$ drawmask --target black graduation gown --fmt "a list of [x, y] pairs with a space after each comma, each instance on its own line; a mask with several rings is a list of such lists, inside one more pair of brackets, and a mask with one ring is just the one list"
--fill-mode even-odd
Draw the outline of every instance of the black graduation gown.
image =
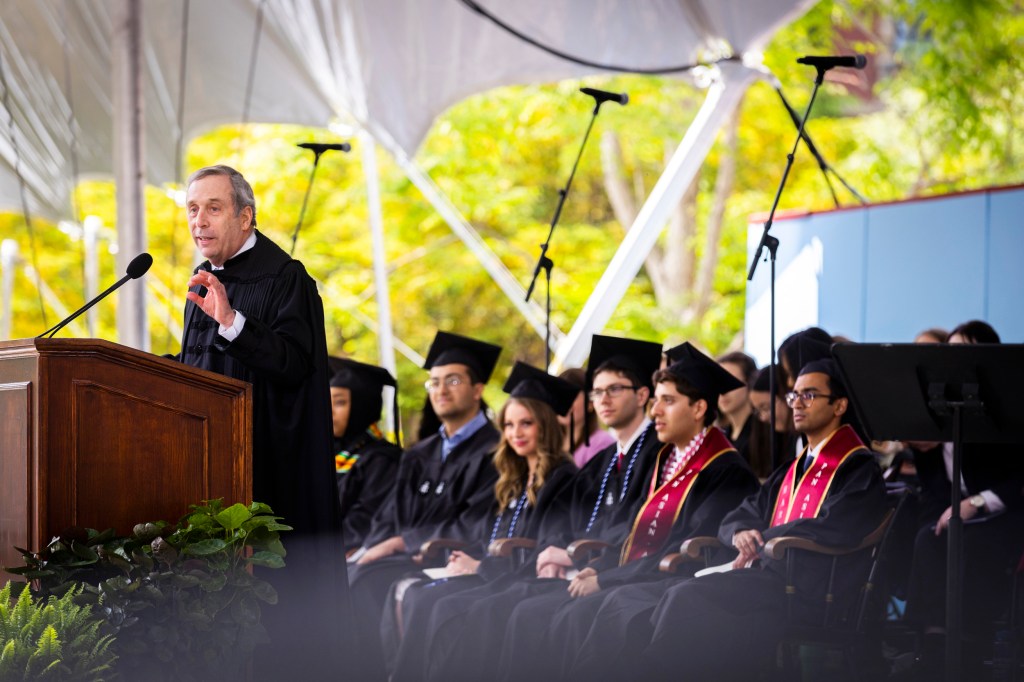
[[411, 572], [418, 572], [421, 568], [411, 560], [425, 541], [437, 536], [470, 541], [477, 540], [477, 529], [483, 518], [479, 501], [486, 494], [493, 500], [493, 488], [498, 476], [491, 459], [500, 439], [499, 431], [489, 422], [454, 448], [442, 464], [440, 435], [436, 434], [419, 442], [402, 455], [393, 489], [375, 517], [363, 546], [370, 547], [395, 535], [403, 538], [408, 551], [380, 559], [370, 564], [349, 566], [349, 581], [362, 668], [359, 675], [364, 679], [384, 679], [384, 662], [379, 634], [382, 611], [388, 591], [394, 581]]
[[[223, 284], [233, 308], [246, 315], [245, 327], [234, 341], [228, 341], [218, 334], [218, 324], [191, 301], [186, 302], [180, 362], [252, 383], [253, 427], [252, 473], [253, 499], [267, 504], [294, 529], [281, 537], [288, 552], [285, 570], [267, 571], [265, 577], [273, 582], [279, 594], [278, 605], [266, 607], [264, 619], [273, 642], [272, 655], [257, 655], [257, 678], [278, 679], [300, 662], [312, 660], [306, 669], [312, 677], [336, 668], [351, 626], [340, 540], [340, 515], [332, 456], [332, 429], [323, 307], [315, 284], [302, 265], [257, 230], [255, 246], [227, 261], [216, 275]], [[212, 270], [208, 261], [196, 269]], [[191, 290], [204, 293], [200, 286]]]
[[447, 524], [453, 530], [445, 537], [466, 538], [465, 532], [451, 526], [452, 520], [463, 519], [463, 528], [474, 528], [481, 518], [461, 519], [482, 494], [492, 494], [497, 475], [492, 463], [492, 456], [500, 439], [499, 431], [489, 422], [468, 438], [457, 445], [442, 463], [441, 457], [442, 439], [438, 433], [417, 443], [402, 455], [392, 491], [374, 518], [364, 546], [371, 547], [391, 537], [401, 535], [409, 553], [416, 553], [424, 541], [436, 536], [438, 530]]
[[[1007, 603], [1010, 581], [1006, 572], [1024, 553], [1024, 456], [1020, 446], [964, 444], [962, 474], [968, 497], [989, 489], [998, 496], [1007, 509], [997, 514], [980, 514], [963, 525], [962, 555], [965, 559], [962, 579], [965, 626], [971, 631], [985, 630], [1001, 614]], [[906, 615], [907, 622], [918, 627], [945, 625], [947, 549], [948, 531], [935, 537], [934, 528], [939, 516], [950, 505], [951, 485], [944, 465], [943, 446], [939, 445], [926, 452], [914, 452], [914, 460], [921, 486], [920, 525], [915, 540]]]
[[[247, 318], [240, 336], [229, 342], [218, 334], [218, 323], [190, 301], [186, 302], [181, 352], [177, 357], [182, 363], [253, 383], [253, 499], [267, 504], [300, 534], [338, 531], [340, 519], [332, 462], [332, 428], [323, 306], [315, 284], [300, 262], [292, 259], [272, 241], [257, 231], [254, 247], [227, 261], [216, 275], [223, 284], [232, 306]], [[213, 270], [207, 260], [195, 270]]]
[[[616, 463], [618, 447], [615, 443], [601, 451], [579, 471], [568, 494], [562, 501], [570, 524], [561, 534], [551, 533], [545, 539], [546, 545], [565, 547], [575, 540], [585, 538], [599, 539], [614, 545], [608, 552], [617, 556], [618, 548], [628, 535], [636, 509], [646, 500], [647, 486], [655, 466], [660, 445], [652, 422], [632, 445], [620, 471]], [[630, 459], [634, 463], [630, 469]]]
[[[618, 557], [605, 556], [592, 566], [598, 571], [599, 592], [576, 600], [564, 592], [529, 600], [518, 605], [510, 617], [499, 665], [504, 679], [520, 679], [533, 676], [556, 676], [570, 667], [577, 655], [614, 659], [627, 640], [611, 629], [601, 631], [597, 637], [587, 638], [606, 596], [620, 585], [664, 581], [668, 579], [659, 569], [660, 560], [669, 553], [676, 552], [683, 541], [691, 537], [716, 535], [723, 518], [759, 489], [758, 480], [742, 457], [734, 450], [718, 456], [699, 474], [661, 549], [649, 556], [621, 565]], [[726, 561], [733, 552], [722, 552], [715, 560]], [[581, 650], [586, 639], [589, 650]], [[690, 574], [698, 567], [694, 564]]]
[[[561, 501], [569, 526], [554, 526], [541, 536], [546, 540], [538, 545], [539, 550], [551, 545], [565, 547], [574, 539], [589, 538], [601, 540], [612, 545], [603, 555], [616, 562], [622, 544], [632, 528], [632, 519], [646, 498], [650, 478], [656, 466], [657, 454], [661, 446], [650, 424], [633, 444], [620, 470], [617, 465], [617, 443], [604, 449], [582, 468]], [[457, 648], [434, 647], [445, 652], [443, 656], [432, 655], [428, 679], [472, 679], [492, 661], [497, 659], [504, 640], [507, 617], [518, 604], [526, 599], [548, 600], [557, 606], [566, 598], [566, 580], [535, 578], [536, 552], [517, 573], [452, 598], [439, 601], [435, 611], [465, 621], [465, 636]]]
[[[348, 472], [336, 474], [339, 499], [341, 510], [344, 544], [345, 550], [361, 547], [370, 529], [374, 514], [382, 507], [394, 486], [402, 450], [396, 445], [367, 433], [347, 449], [359, 458]], [[335, 450], [340, 452], [343, 446], [337, 439]]]
[[750, 458], [749, 449], [753, 422], [757, 420], [755, 415], [751, 412], [744, 423], [737, 437], [732, 438], [730, 429], [727, 422], [723, 431], [733, 444], [737, 451], [750, 464]]
[[[785, 563], [763, 559], [760, 566], [704, 576], [673, 584], [659, 600], [649, 623], [654, 626], [649, 645], [637, 659], [635, 646], [620, 663], [635, 673], [661, 679], [686, 666], [695, 679], [750, 679], [769, 667], [786, 622]], [[881, 472], [871, 452], [863, 448], [850, 455], [839, 468], [817, 516], [770, 527], [770, 519], [787, 467], [778, 469], [756, 495], [750, 497], [724, 519], [718, 534], [719, 540], [730, 545], [734, 534], [740, 530], [759, 529], [766, 541], [783, 535], [807, 538], [827, 546], [850, 546], [858, 543], [879, 525], [887, 506]], [[803, 554], [795, 565], [793, 618], [811, 624], [821, 618], [832, 558]], [[840, 613], [852, 603], [870, 557], [864, 552], [840, 559], [837, 567], [834, 608]], [[576, 675], [586, 675], [585, 666], [573, 670]], [[742, 657], [729, 654], [734, 651], [743, 651]]]
[[[481, 588], [514, 575], [515, 567], [509, 559], [486, 556], [486, 550], [492, 538], [519, 537], [536, 539], [541, 532], [551, 532], [553, 528], [566, 523], [564, 509], [557, 503], [573, 480], [578, 470], [570, 459], [551, 472], [541, 488], [536, 506], [526, 505], [515, 520], [514, 508], [507, 508], [495, 515], [492, 494], [490, 515], [477, 527], [478, 541], [470, 553], [482, 559], [476, 574], [432, 581], [425, 579], [407, 589], [402, 605], [404, 632], [396, 659], [391, 681], [429, 679], [429, 662], [443, 662], [448, 659], [453, 648], [463, 640], [464, 628], [460, 617], [465, 605], [473, 603]], [[382, 635], [387, 641], [395, 638], [394, 632], [387, 632], [388, 620], [395, 610], [386, 606]]]

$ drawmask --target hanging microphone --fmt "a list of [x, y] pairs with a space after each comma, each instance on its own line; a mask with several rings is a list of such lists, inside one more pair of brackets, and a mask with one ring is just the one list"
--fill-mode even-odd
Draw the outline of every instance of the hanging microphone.
[[867, 63], [866, 57], [860, 53], [855, 55], [841, 56], [806, 56], [796, 59], [798, 63], [812, 66], [824, 71], [836, 67], [844, 67], [858, 69], [863, 69]]
[[297, 146], [304, 149], [308, 149], [312, 151], [317, 155], [321, 154], [325, 151], [336, 151], [349, 152], [352, 146], [348, 143], [323, 143], [307, 142], [305, 143], [298, 143]]
[[628, 93], [614, 93], [592, 88], [580, 88], [581, 93], [594, 97], [597, 105], [607, 101], [614, 101], [621, 105], [625, 105], [629, 102]]
[[126, 270], [126, 275], [57, 325], [45, 331], [35, 338], [40, 338], [48, 336], [52, 337], [58, 331], [129, 280], [141, 278], [149, 269], [153, 262], [152, 255], [144, 252], [135, 257], [129, 264]]

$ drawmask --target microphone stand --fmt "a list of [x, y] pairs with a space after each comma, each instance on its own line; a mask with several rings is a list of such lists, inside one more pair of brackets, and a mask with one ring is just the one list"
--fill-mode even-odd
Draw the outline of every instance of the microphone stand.
[[320, 158], [325, 149], [313, 149], [314, 155], [314, 160], [299, 217], [293, 233], [291, 249], [289, 253], [290, 256], [294, 254], [298, 235], [303, 222], [310, 194]]
[[540, 245], [541, 252], [535, 268], [524, 300], [529, 302], [541, 270], [545, 273], [546, 290], [545, 345], [545, 370], [549, 370], [551, 358], [550, 333], [551, 301], [551, 274], [554, 264], [547, 254], [553, 233], [558, 222], [580, 160], [603, 100], [597, 99], [592, 114], [572, 169], [564, 188], [559, 190], [559, 197], [554, 214], [550, 224], [548, 235], [544, 243]]
[[[794, 162], [795, 154], [801, 140], [805, 137], [804, 129], [825, 74], [829, 67], [816, 66], [817, 72], [812, 93], [803, 117], [799, 120], [798, 131], [792, 150], [787, 156], [787, 162], [768, 217], [764, 224], [762, 236], [748, 272], [748, 281], [752, 280], [764, 250], [767, 249], [771, 264], [770, 277], [770, 364], [769, 382], [770, 406], [770, 424], [774, 433], [776, 418], [776, 401], [775, 302], [776, 259], [779, 239], [769, 234], [781, 195]], [[773, 470], [781, 464], [781, 458], [774, 436], [770, 441], [772, 465]]]
[[[862, 204], [868, 204], [867, 200], [827, 163], [812, 141], [808, 133], [804, 130], [802, 137], [808, 149], [815, 158], [827, 184], [836, 208], [841, 207], [831, 180], [830, 173]], [[795, 110], [790, 104], [783, 93], [780, 85], [776, 82], [773, 86], [787, 110], [794, 125], [799, 128], [800, 122], [799, 116]]]

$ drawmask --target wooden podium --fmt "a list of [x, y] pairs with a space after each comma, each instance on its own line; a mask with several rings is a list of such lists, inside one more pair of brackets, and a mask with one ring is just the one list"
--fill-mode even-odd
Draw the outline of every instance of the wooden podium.
[[0, 342], [0, 565], [17, 566], [23, 562], [13, 546], [39, 550], [65, 527], [115, 528], [119, 534], [128, 534], [135, 523], [159, 520], [175, 523], [192, 503], [222, 496], [227, 504], [251, 501], [252, 404], [250, 384], [106, 341], [94, 339], [31, 339]]

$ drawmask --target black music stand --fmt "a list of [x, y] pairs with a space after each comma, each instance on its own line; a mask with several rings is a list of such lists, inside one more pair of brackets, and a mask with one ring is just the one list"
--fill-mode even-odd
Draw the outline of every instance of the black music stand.
[[[1000, 444], [1024, 443], [1024, 413], [1019, 408], [1019, 393], [1024, 383], [1024, 345], [996, 344], [955, 345], [935, 344], [835, 344], [832, 350], [849, 391], [851, 401], [869, 436], [875, 440], [938, 441], [954, 443], [953, 481], [961, 480], [962, 443]], [[960, 484], [951, 485], [951, 517], [948, 528], [946, 624], [947, 637], [946, 680], [954, 682], [960, 679], [962, 663], [962, 603], [961, 564], [963, 523], [959, 512], [961, 496]]]

